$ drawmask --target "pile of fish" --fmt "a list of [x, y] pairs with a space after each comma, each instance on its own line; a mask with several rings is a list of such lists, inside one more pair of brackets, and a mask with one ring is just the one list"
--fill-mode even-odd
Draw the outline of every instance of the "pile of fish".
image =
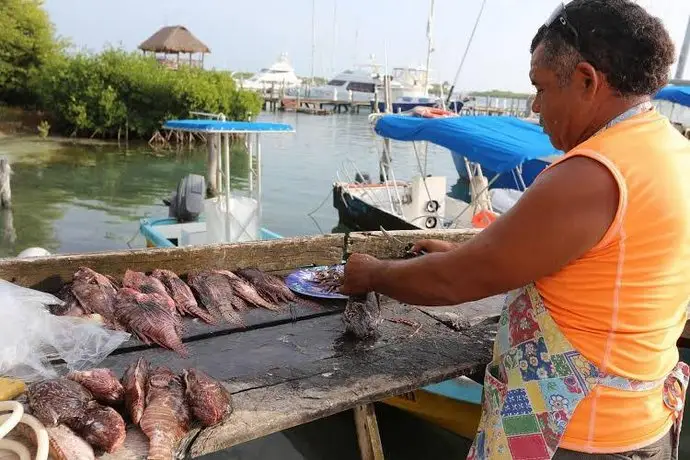
[[314, 273], [311, 282], [319, 286], [323, 291], [328, 293], [337, 292], [343, 283], [344, 273], [342, 266], [334, 266]]
[[169, 460], [173, 458], [179, 443], [189, 431], [195, 421], [205, 428], [219, 423], [232, 412], [232, 399], [230, 394], [221, 383], [196, 369], [186, 369], [179, 375], [164, 367], [151, 368], [142, 357], [125, 371], [121, 381], [108, 369], [96, 369], [80, 372], [73, 372], [64, 377], [37, 382], [28, 387], [28, 400], [32, 413], [47, 426], [51, 440], [51, 452], [56, 460], [94, 459], [96, 453], [117, 451], [125, 442], [125, 417], [138, 425], [149, 439], [149, 460]]
[[98, 316], [108, 328], [130, 332], [146, 344], [154, 343], [177, 352], [185, 358], [188, 354], [182, 340], [183, 316], [197, 318], [209, 324], [230, 323], [243, 325], [242, 313], [251, 308], [262, 308], [278, 312], [288, 303], [297, 303], [314, 307], [313, 302], [299, 298], [287, 287], [282, 278], [251, 268], [233, 272], [226, 270], [206, 270], [188, 274], [187, 283], [170, 270], [155, 269], [150, 275], [127, 269], [121, 284], [111, 277], [105, 276], [83, 266], [74, 275], [72, 282], [64, 286], [58, 295], [65, 303], [51, 308], [52, 314], [75, 316]]

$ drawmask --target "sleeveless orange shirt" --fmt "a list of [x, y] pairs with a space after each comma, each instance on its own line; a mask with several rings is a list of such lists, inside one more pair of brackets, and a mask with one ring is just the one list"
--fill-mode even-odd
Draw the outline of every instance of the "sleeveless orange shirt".
[[[660, 379], [672, 369], [679, 359], [676, 343], [685, 325], [687, 304], [690, 299], [690, 143], [662, 116], [652, 109], [622, 121], [579, 145], [550, 167], [575, 156], [586, 156], [606, 166], [619, 184], [619, 203], [614, 222], [598, 245], [554, 274], [539, 280], [536, 284], [555, 322], [575, 348], [604, 371], [638, 380]], [[641, 393], [598, 387], [579, 404], [559, 446], [570, 450], [605, 453], [628, 451], [654, 442], [667, 433], [673, 416], [663, 403], [660, 388]]]

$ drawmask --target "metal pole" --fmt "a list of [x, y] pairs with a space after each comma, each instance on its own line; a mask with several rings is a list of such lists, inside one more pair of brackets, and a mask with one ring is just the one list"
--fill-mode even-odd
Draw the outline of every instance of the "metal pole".
[[424, 82], [424, 92], [425, 96], [428, 96], [429, 80], [429, 76], [431, 59], [431, 55], [433, 51], [432, 28], [433, 19], [434, 15], [434, 0], [431, 0], [430, 13], [428, 20], [427, 29], [427, 35], [428, 45], [426, 67], [426, 72]]
[[683, 44], [681, 48], [679, 56], [678, 65], [676, 71], [675, 79], [680, 80], [683, 78], [684, 71], [686, 66], [686, 62], [688, 57], [688, 53], [690, 49], [690, 16], [689, 16], [684, 39]]
[[311, 67], [311, 85], [314, 86], [314, 78], [315, 76], [314, 71], [314, 65], [316, 45], [316, 34], [315, 30], [316, 26], [315, 19], [315, 8], [316, 0], [312, 0], [312, 44]]
[[226, 227], [225, 231], [227, 244], [231, 241], [231, 225], [230, 202], [230, 144], [229, 133], [224, 133], [224, 157], [223, 164], [225, 171], [224, 173], [225, 177], [225, 197]]
[[256, 139], [256, 158], [257, 162], [256, 167], [256, 184], [257, 206], [258, 215], [257, 230], [261, 235], [262, 215], [262, 198], [261, 175], [261, 152], [260, 135], [255, 133]]
[[486, 1], [487, 0], [483, 0], [481, 7], [474, 25], [466, 48], [457, 71], [451, 87], [449, 91], [447, 96], [446, 105], [450, 105], [451, 98], [460, 75], [461, 70], [463, 66], [475, 33], [480, 19], [482, 15]]

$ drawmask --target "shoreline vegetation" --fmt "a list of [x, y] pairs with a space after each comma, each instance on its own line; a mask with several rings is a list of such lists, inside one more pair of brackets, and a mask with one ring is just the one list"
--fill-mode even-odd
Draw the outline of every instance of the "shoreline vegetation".
[[77, 51], [64, 39], [57, 37], [41, 0], [0, 0], [3, 10], [0, 20], [0, 131], [7, 133], [25, 133], [30, 130], [43, 137], [52, 134], [74, 137], [108, 139], [150, 139], [167, 119], [189, 117], [192, 111], [222, 113], [230, 120], [246, 120], [259, 114], [262, 102], [258, 94], [238, 88], [229, 72], [201, 69], [183, 66], [175, 70], [165, 68], [152, 57], [145, 57], [141, 53], [109, 48], [97, 53]]

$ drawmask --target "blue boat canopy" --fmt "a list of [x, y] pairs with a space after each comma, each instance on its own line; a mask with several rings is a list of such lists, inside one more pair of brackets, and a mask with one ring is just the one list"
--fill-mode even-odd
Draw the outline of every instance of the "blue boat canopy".
[[427, 141], [449, 149], [488, 169], [498, 173], [510, 171], [526, 161], [563, 153], [553, 146], [541, 127], [514, 117], [504, 116], [463, 116], [431, 119], [401, 115], [385, 115], [378, 120], [375, 126], [376, 133], [383, 137], [404, 141]]
[[186, 131], [201, 132], [234, 133], [254, 133], [277, 132], [294, 132], [294, 128], [288, 124], [265, 122], [252, 122], [226, 121], [210, 119], [189, 119], [185, 120], [170, 120], [164, 123], [164, 128]]
[[690, 107], [690, 86], [670, 85], [661, 89], [656, 95], [653, 99], [660, 100], [665, 100], [680, 104], [684, 106]]

